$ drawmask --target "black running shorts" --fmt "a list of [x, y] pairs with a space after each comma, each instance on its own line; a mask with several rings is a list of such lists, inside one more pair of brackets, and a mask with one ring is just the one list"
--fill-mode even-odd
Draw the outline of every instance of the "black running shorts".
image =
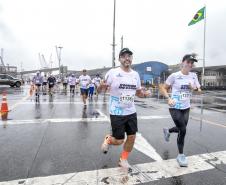
[[125, 132], [128, 135], [135, 135], [138, 130], [137, 125], [137, 115], [135, 112], [134, 114], [128, 115], [120, 115], [122, 116], [114, 115], [110, 115], [111, 124], [112, 128], [112, 136], [117, 139], [120, 140], [125, 138]]

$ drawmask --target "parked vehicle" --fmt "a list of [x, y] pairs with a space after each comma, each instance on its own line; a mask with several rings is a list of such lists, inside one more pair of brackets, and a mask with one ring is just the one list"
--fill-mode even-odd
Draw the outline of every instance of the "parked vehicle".
[[8, 85], [12, 87], [20, 87], [22, 84], [22, 80], [18, 78], [13, 77], [7, 74], [0, 74], [0, 85]]

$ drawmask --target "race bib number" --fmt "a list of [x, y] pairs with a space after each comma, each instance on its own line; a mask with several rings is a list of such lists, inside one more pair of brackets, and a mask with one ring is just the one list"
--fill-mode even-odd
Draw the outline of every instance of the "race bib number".
[[134, 102], [134, 97], [136, 96], [132, 95], [121, 95], [119, 99], [119, 101], [120, 103], [128, 106], [132, 106]]
[[51, 85], [53, 85], [53, 82], [48, 83]]
[[189, 92], [181, 92], [179, 96], [179, 99], [182, 101], [189, 100], [191, 97], [191, 93]]
[[36, 80], [36, 83], [40, 83], [40, 81], [38, 80]]

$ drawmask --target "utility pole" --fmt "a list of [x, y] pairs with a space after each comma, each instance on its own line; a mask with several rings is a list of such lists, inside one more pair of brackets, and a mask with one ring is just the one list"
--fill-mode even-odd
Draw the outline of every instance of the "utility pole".
[[112, 67], [115, 67], [115, 45], [116, 47], [115, 40], [115, 20], [116, 6], [116, 0], [114, 0], [114, 5], [113, 20], [113, 36], [112, 51]]

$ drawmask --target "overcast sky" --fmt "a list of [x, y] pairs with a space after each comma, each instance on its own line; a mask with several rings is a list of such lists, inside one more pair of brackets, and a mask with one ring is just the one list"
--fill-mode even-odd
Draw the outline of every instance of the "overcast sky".
[[[78, 70], [84, 68], [88, 69], [111, 66], [112, 60], [112, 29], [113, 7], [113, 0], [0, 0], [0, 47], [4, 49], [4, 58], [5, 64], [16, 65], [19, 69], [22, 61], [24, 70], [40, 68], [40, 63], [38, 57], [38, 52], [43, 53], [48, 63], [52, 52], [53, 67], [57, 65], [55, 45], [63, 46], [62, 53], [62, 63], [71, 69]], [[203, 52], [203, 21], [191, 26], [187, 26], [190, 21], [198, 10], [206, 4], [207, 8], [206, 56], [206, 65], [226, 65], [226, 59], [225, 55], [226, 51], [226, 0], [153, 0], [117, 0], [116, 19], [116, 59], [120, 48], [120, 39], [123, 34], [124, 38], [124, 46], [129, 47], [134, 53], [134, 63], [139, 63], [147, 61], [160, 61], [167, 64], [174, 64], [178, 63], [184, 54], [195, 52], [199, 54], [199, 58], [202, 58]], [[203, 63], [200, 61], [199, 66]]]

